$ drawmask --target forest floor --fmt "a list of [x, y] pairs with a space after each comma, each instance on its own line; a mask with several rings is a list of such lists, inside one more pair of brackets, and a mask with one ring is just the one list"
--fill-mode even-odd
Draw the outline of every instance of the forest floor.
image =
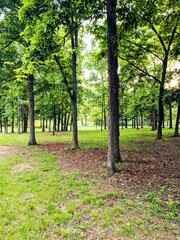
[[55, 142], [44, 142], [40, 145], [29, 147], [15, 144], [0, 146], [0, 239], [7, 240], [11, 239], [56, 240], [66, 239], [71, 240], [81, 239], [90, 240], [171, 240], [179, 240], [180, 233], [179, 224], [180, 220], [179, 215], [180, 177], [180, 138], [167, 137], [161, 141], [139, 136], [126, 143], [121, 143], [121, 155], [122, 161], [118, 166], [118, 171], [113, 175], [107, 173], [106, 168], [107, 148], [87, 148], [82, 145], [80, 150], [70, 150], [69, 143]]
[[[166, 141], [162, 141], [156, 140], [149, 142], [142, 138], [137, 138], [132, 141], [129, 146], [121, 149], [121, 153], [122, 163], [119, 164], [119, 168], [116, 174], [109, 176], [106, 180], [101, 183], [104, 188], [111, 186], [121, 189], [132, 189], [136, 192], [136, 190], [143, 189], [148, 187], [152, 188], [158, 185], [171, 184], [172, 189], [170, 197], [176, 199], [180, 194], [179, 182], [180, 178], [180, 138], [169, 137]], [[72, 172], [77, 171], [80, 173], [84, 172], [89, 174], [90, 177], [98, 177], [106, 173], [106, 169], [107, 149], [99, 148], [95, 148], [84, 150], [77, 150], [77, 151], [68, 149], [68, 145], [64, 143], [45, 143], [40, 147], [44, 150], [52, 153], [56, 155], [58, 159], [58, 164], [60, 171], [67, 172]]]

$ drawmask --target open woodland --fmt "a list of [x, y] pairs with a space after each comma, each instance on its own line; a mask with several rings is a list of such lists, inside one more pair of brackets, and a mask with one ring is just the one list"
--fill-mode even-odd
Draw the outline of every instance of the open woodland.
[[144, 0], [84, 0], [0, 0], [0, 239], [7, 240], [47, 240], [71, 239], [134, 240], [178, 240], [180, 235], [179, 223], [180, 165], [180, 139], [179, 135], [180, 115], [180, 26], [180, 5], [178, 0]]

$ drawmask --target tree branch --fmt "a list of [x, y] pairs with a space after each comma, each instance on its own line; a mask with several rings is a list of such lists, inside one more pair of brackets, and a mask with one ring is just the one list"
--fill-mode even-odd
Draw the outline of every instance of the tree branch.
[[162, 38], [157, 31], [154, 25], [149, 21], [150, 24], [152, 29], [158, 38], [162, 46], [165, 53], [167, 53], [167, 51], [168, 51]]
[[172, 32], [172, 34], [169, 42], [167, 51], [169, 52], [170, 50], [170, 48], [174, 38], [178, 24], [178, 20]]
[[71, 88], [69, 86], [68, 81], [65, 74], [62, 66], [61, 63], [56, 55], [54, 55], [54, 58], [56, 62], [59, 67], [61, 73], [63, 77], [63, 81], [66, 87], [68, 92], [71, 99], [73, 98], [73, 96], [71, 92]]
[[160, 60], [163, 61], [163, 59], [161, 58], [156, 54], [148, 49], [149, 48], [144, 47], [141, 45], [131, 41], [132, 40], [126, 39], [125, 38], [126, 41], [132, 44], [141, 48], [150, 53]]
[[126, 61], [135, 68], [139, 70], [139, 71], [152, 78], [159, 84], [161, 84], [161, 81], [156, 77], [152, 75], [146, 71], [142, 69], [133, 63], [131, 62], [133, 61], [126, 60], [128, 59], [121, 57], [123, 56], [119, 56], [121, 59]]

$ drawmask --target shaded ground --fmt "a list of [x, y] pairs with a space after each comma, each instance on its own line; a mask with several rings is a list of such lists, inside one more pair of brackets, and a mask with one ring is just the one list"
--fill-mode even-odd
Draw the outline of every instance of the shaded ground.
[[[144, 139], [137, 139], [130, 144], [126, 149], [122, 149], [121, 152], [123, 162], [120, 167], [120, 171], [114, 175], [106, 178], [103, 184], [108, 185], [108, 184], [120, 188], [125, 187], [136, 188], [147, 186], [151, 187], [156, 185], [160, 185], [171, 181], [172, 193], [172, 198], [178, 198], [180, 178], [180, 138], [170, 138], [165, 141], [156, 141], [148, 142]], [[58, 163], [61, 171], [70, 172], [74, 171], [87, 172], [98, 175], [106, 172], [106, 163], [107, 149], [96, 148], [85, 150], [68, 150], [68, 145], [61, 143], [44, 143], [41, 147], [46, 151], [55, 153], [59, 159]]]

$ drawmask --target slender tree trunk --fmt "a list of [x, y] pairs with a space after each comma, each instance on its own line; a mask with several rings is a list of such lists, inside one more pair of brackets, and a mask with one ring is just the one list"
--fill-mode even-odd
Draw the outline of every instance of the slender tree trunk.
[[172, 129], [173, 128], [172, 119], [172, 106], [170, 102], [169, 107], [169, 128]]
[[136, 118], [136, 129], [139, 130], [139, 120], [137, 115]]
[[4, 133], [7, 134], [8, 134], [8, 118], [6, 116], [4, 119]]
[[161, 80], [159, 91], [159, 100], [158, 98], [159, 113], [158, 128], [157, 135], [157, 139], [162, 139], [162, 128], [164, 117], [164, 109], [163, 105], [164, 89], [164, 85], [166, 77], [167, 66], [168, 60], [168, 53], [166, 53], [164, 58], [163, 63], [162, 75]]
[[61, 118], [61, 131], [65, 130], [64, 129], [64, 112], [62, 107]]
[[78, 39], [78, 29], [77, 27], [71, 35], [71, 39], [72, 55], [72, 80], [73, 92], [71, 100], [72, 108], [72, 125], [73, 129], [72, 140], [72, 149], [76, 149], [79, 148], [78, 139], [78, 132], [77, 115], [77, 75], [76, 77], [77, 71], [76, 69], [77, 65], [77, 55]]
[[174, 137], [178, 137], [179, 135], [179, 127], [180, 113], [180, 104], [178, 104], [177, 112], [176, 123], [175, 128]]
[[26, 105], [24, 115], [23, 120], [24, 118], [24, 127], [23, 132], [26, 133], [28, 128], [28, 108]]
[[108, 148], [107, 165], [107, 169], [112, 172], [116, 172], [116, 163], [121, 161], [120, 160], [119, 135], [119, 90], [118, 67], [118, 62], [117, 53], [118, 49], [117, 40], [116, 14], [116, 10], [117, 0], [107, 0], [107, 22], [108, 30], [107, 34], [108, 40], [108, 93], [109, 91], [108, 106], [109, 113], [108, 118]]
[[141, 128], [145, 127], [144, 126], [144, 123], [143, 114], [141, 114]]
[[52, 134], [55, 135], [56, 127], [56, 107], [54, 103], [53, 108], [53, 129]]
[[125, 118], [125, 128], [128, 128], [128, 120], [129, 119]]
[[11, 132], [14, 133], [14, 117], [15, 119], [14, 114], [14, 109], [12, 112], [12, 117], [11, 128]]
[[20, 119], [21, 111], [20, 100], [20, 96], [18, 96], [18, 110], [17, 108], [18, 113], [16, 114], [18, 114], [17, 121], [17, 133], [20, 134], [21, 133], [20, 126]]
[[51, 132], [51, 117], [49, 120], [48, 131]]
[[43, 114], [42, 121], [42, 132], [45, 132], [45, 119]]
[[107, 129], [106, 118], [106, 110], [104, 108], [104, 129], [106, 130]]
[[2, 133], [2, 119], [0, 119], [0, 133]]
[[58, 113], [57, 126], [57, 130], [59, 133], [60, 129], [60, 123], [61, 115], [60, 110], [59, 108]]
[[70, 113], [67, 113], [66, 122], [65, 127], [65, 131], [68, 131], [68, 127], [70, 118]]
[[29, 88], [29, 109], [30, 125], [30, 132], [28, 145], [36, 145], [37, 143], [36, 144], [35, 133], [35, 124], [34, 107], [34, 78], [33, 74], [31, 74], [28, 76]]
[[22, 103], [21, 112], [22, 118], [21, 131], [23, 134], [24, 130], [24, 113], [25, 115], [24, 105]]

